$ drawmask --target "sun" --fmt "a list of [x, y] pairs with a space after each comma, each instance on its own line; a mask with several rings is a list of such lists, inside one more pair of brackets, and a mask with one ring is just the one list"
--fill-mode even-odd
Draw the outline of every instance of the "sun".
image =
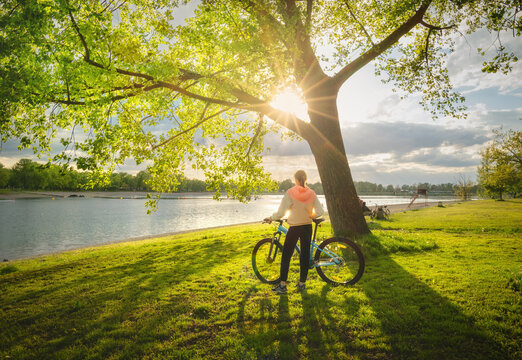
[[293, 88], [287, 87], [273, 97], [270, 105], [275, 108], [286, 112], [294, 114], [298, 117], [305, 121], [309, 122], [307, 107], [301, 95]]

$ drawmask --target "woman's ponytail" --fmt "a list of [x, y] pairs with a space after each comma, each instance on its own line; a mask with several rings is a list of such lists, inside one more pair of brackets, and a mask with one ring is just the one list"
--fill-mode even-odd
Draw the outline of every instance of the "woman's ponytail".
[[299, 184], [298, 185], [305, 187], [306, 185], [307, 176], [304, 170], [298, 170], [294, 175], [294, 176], [296, 180]]

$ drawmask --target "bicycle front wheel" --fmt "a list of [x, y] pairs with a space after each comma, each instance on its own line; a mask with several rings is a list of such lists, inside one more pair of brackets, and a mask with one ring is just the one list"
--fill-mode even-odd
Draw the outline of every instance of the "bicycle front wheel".
[[280, 281], [280, 273], [281, 257], [283, 248], [279, 241], [275, 241], [271, 238], [265, 238], [257, 243], [254, 248], [252, 255], [252, 265], [255, 275], [264, 283], [274, 284]]
[[354, 285], [362, 276], [364, 271], [365, 263], [362, 253], [358, 246], [352, 241], [348, 239], [335, 237], [326, 240], [321, 243], [316, 251], [314, 258], [317, 272], [322, 279], [328, 283], [346, 285]]

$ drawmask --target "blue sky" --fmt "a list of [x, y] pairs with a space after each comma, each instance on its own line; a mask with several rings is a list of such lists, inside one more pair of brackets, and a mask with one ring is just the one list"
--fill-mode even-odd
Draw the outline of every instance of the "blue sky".
[[[485, 74], [480, 71], [483, 59], [477, 55], [476, 48], [486, 47], [492, 43], [493, 36], [484, 32], [456, 39], [456, 51], [449, 56], [447, 65], [452, 82], [456, 89], [465, 95], [468, 117], [460, 120], [445, 118], [434, 120], [418, 103], [418, 99], [413, 95], [401, 101], [399, 94], [392, 91], [392, 86], [384, 84], [373, 75], [373, 64], [368, 65], [348, 80], [340, 92], [338, 102], [341, 125], [349, 162], [354, 180], [397, 185], [426, 182], [435, 183], [455, 182], [461, 175], [476, 180], [476, 169], [480, 162], [479, 151], [491, 140], [492, 130], [500, 128], [522, 130], [522, 61], [515, 63], [510, 74]], [[281, 141], [278, 135], [270, 135], [265, 142], [272, 150], [264, 157], [264, 165], [277, 181], [290, 178], [297, 169], [305, 169], [311, 182], [320, 181], [309, 147], [305, 142]], [[30, 150], [18, 151], [16, 140], [4, 144], [0, 153], [0, 162], [9, 167], [22, 158], [36, 159]], [[503, 39], [504, 44], [522, 59], [522, 41], [507, 35]], [[132, 160], [118, 170], [133, 173], [142, 170]], [[187, 177], [200, 177], [198, 173], [188, 169]], [[490, 55], [494, 48], [490, 47]]]

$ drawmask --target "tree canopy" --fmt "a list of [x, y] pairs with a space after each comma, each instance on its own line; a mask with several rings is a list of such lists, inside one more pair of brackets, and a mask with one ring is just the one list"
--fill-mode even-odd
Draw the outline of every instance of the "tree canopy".
[[[263, 135], [273, 131], [307, 140], [314, 154], [331, 213], [344, 213], [331, 221], [335, 228], [353, 218], [352, 232], [368, 232], [357, 204], [357, 198], [340, 133], [336, 99], [339, 88], [356, 72], [371, 62], [375, 63], [377, 73], [407, 94], [413, 93], [422, 95], [422, 104], [435, 116], [464, 116], [463, 97], [452, 91], [444, 60], [454, 49], [456, 36], [486, 28], [499, 34], [495, 55], [485, 59], [484, 71], [509, 71], [511, 63], [518, 59], [501, 43], [507, 29], [516, 37], [521, 33], [522, 23], [518, 15], [522, 8], [521, 0], [374, 0], [370, 1], [336, 0], [203, 0], [193, 15], [182, 21], [177, 8], [188, 1], [158, 0], [26, 0], [6, 0], [0, 8], [0, 126], [2, 139], [19, 138], [22, 147], [32, 147], [37, 153], [50, 153], [52, 141], [59, 137], [63, 150], [53, 161], [75, 162], [77, 167], [101, 174], [130, 158], [148, 165], [156, 191], [168, 192], [180, 184], [177, 180], [187, 166], [198, 167], [218, 196], [223, 191], [242, 200], [252, 192], [275, 185], [262, 165]], [[289, 88], [306, 101], [309, 121], [271, 106], [274, 95]]]

